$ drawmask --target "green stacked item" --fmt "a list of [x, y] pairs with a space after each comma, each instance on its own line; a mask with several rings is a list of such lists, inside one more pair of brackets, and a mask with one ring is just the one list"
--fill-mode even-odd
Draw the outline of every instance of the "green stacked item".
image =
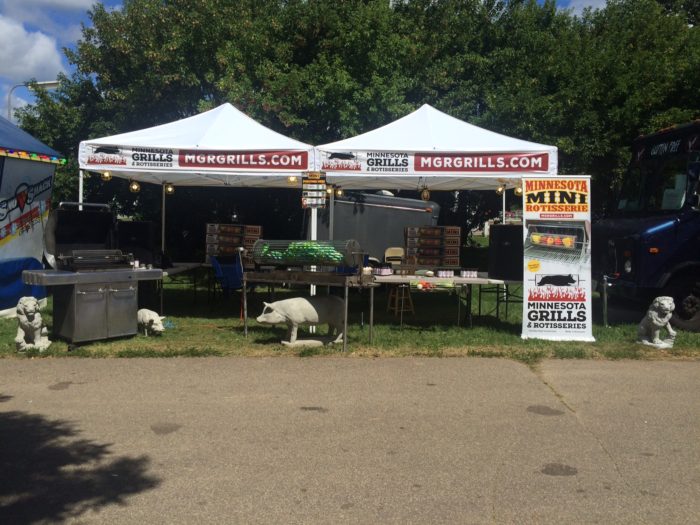
[[338, 265], [342, 263], [344, 259], [343, 254], [336, 250], [333, 246], [312, 241], [295, 241], [290, 243], [284, 251], [270, 249], [269, 245], [262, 246], [261, 257], [279, 264], [283, 263], [300, 264], [304, 263], [313, 264], [327, 264]]

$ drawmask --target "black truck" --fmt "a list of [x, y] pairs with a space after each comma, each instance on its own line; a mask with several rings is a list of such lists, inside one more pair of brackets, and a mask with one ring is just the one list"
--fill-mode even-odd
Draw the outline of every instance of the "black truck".
[[592, 257], [593, 273], [599, 284], [609, 282], [608, 293], [648, 301], [656, 295], [673, 296], [676, 307], [672, 321], [676, 327], [700, 332], [700, 120], [640, 137], [633, 142], [631, 161], [613, 210], [603, 219], [594, 222], [592, 234], [593, 250]]

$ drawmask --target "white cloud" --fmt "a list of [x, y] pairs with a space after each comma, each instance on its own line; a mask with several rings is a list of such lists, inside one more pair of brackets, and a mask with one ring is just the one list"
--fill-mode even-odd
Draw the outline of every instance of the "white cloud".
[[21, 2], [17, 2], [17, 0], [3, 0], [2, 4], [3, 4], [7, 7], [11, 4], [20, 4], [25, 8], [29, 9], [35, 7], [47, 8], [63, 10], [86, 10], [96, 3], [96, 0], [22, 0]]
[[0, 15], [0, 77], [4, 77], [13, 82], [22, 82], [31, 78], [44, 79], [54, 79], [58, 73], [65, 71], [61, 59], [61, 54], [58, 49], [56, 39], [39, 32], [29, 32], [21, 24]]
[[61, 45], [69, 45], [75, 42], [80, 35], [81, 28], [78, 20], [95, 4], [95, 0], [0, 0], [0, 13], [24, 25], [36, 28], [44, 33], [55, 37]]
[[[62, 56], [58, 49], [56, 39], [39, 32], [28, 31], [19, 23], [0, 14], [0, 80], [2, 84], [0, 87], [2, 115], [5, 116], [7, 111], [7, 94], [13, 85], [20, 84], [32, 79], [40, 80], [54, 80], [59, 72], [66, 72], [62, 62]], [[17, 108], [27, 103], [26, 97], [28, 93], [21, 88], [13, 92], [12, 107]]]
[[14, 82], [21, 82], [32, 78], [43, 79], [47, 78], [52, 79], [60, 72], [64, 72], [61, 55], [58, 49], [56, 39], [39, 32], [28, 32], [21, 24], [0, 15], [0, 75]]
[[583, 10], [588, 7], [595, 9], [600, 9], [604, 8], [606, 4], [606, 0], [570, 0], [564, 8], [572, 10], [573, 14], [578, 15], [582, 14]]

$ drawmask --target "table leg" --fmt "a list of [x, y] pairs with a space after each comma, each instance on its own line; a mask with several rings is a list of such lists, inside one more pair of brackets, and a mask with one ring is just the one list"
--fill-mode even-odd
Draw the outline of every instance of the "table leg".
[[243, 300], [243, 308], [244, 336], [247, 337], [248, 333], [248, 326], [247, 321], [248, 317], [247, 312], [247, 282], [245, 272], [243, 278], [243, 286], [242, 290]]
[[480, 283], [479, 288], [479, 295], [478, 310], [478, 314], [480, 318], [481, 316], [482, 296], [481, 294], [482, 292], [482, 286]]
[[372, 344], [373, 342], [373, 327], [374, 305], [374, 287], [370, 287], [370, 308], [369, 331], [369, 343]]
[[500, 289], [501, 284], [497, 284], [496, 287], [496, 316], [499, 321], [500, 319], [500, 304], [501, 300]]
[[466, 288], [467, 298], [467, 302], [466, 306], [467, 310], [466, 314], [468, 322], [469, 328], [473, 328], [472, 307], [472, 285], [467, 283], [467, 290]]
[[457, 326], [461, 325], [460, 324], [461, 312], [461, 302], [463, 286], [460, 286], [457, 290], [457, 307], [458, 305], [457, 314]]

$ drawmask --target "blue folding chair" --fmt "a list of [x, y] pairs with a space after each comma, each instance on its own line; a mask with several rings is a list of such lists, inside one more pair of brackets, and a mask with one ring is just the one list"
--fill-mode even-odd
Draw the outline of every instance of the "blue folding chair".
[[217, 287], [221, 289], [223, 297], [229, 297], [232, 291], [238, 290], [242, 289], [243, 283], [243, 267], [240, 255], [236, 255], [233, 264], [222, 264], [214, 255], [210, 258], [214, 275], [215, 283], [214, 290], [216, 294]]

